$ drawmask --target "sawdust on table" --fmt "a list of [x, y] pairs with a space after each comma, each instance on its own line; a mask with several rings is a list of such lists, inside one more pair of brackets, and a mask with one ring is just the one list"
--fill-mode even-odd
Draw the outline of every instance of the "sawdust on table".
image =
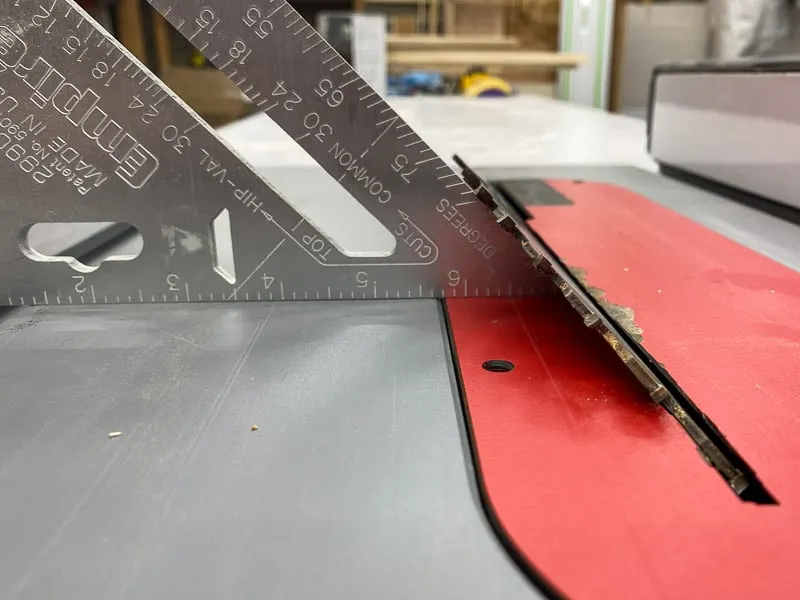
[[581, 284], [588, 293], [598, 302], [610, 317], [616, 322], [636, 341], [641, 343], [643, 339], [643, 331], [635, 322], [635, 314], [632, 308], [615, 304], [607, 300], [605, 291], [599, 288], [589, 285], [587, 280], [588, 275], [586, 270], [578, 267], [568, 267], [571, 272]]

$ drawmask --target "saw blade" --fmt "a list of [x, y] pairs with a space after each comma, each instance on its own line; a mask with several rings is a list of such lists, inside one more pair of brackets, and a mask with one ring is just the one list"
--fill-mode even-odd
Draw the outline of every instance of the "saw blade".
[[[97, 303], [384, 298], [517, 295], [535, 292], [541, 284], [519, 244], [508, 238], [458, 174], [437, 155], [285, 1], [275, 0], [258, 3], [230, 0], [151, 3], [395, 236], [395, 251], [389, 256], [347, 256], [216, 135], [208, 125], [71, 0], [2, 1], [0, 28], [0, 222], [0, 305]], [[104, 223], [126, 223], [140, 232], [144, 245], [129, 255], [108, 254], [100, 266], [44, 253], [31, 242], [32, 228], [41, 223]]]
[[762, 504], [776, 504], [775, 500], [750, 466], [678, 384], [669, 375], [662, 364], [655, 360], [624, 326], [612, 317], [600, 301], [594, 297], [552, 251], [533, 229], [525, 225], [513, 215], [511, 206], [502, 195], [495, 193], [492, 187], [456, 156], [465, 181], [473, 188], [479, 200], [492, 210], [502, 227], [521, 243], [537, 270], [548, 277], [582, 319], [586, 327], [597, 332], [611, 348], [655, 403], [663, 407], [689, 435], [708, 464], [714, 468], [736, 494], [744, 500]]

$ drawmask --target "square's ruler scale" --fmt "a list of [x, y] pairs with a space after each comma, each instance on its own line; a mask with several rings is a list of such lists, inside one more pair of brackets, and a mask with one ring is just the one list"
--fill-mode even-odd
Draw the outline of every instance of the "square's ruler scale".
[[[1, 305], [208, 301], [493, 296], [531, 294], [537, 275], [518, 242], [496, 223], [508, 216], [489, 211], [463, 181], [284, 0], [151, 3], [395, 236], [394, 252], [386, 256], [348, 256], [292, 207], [163, 84], [71, 0], [0, 1], [0, 223]], [[41, 253], [27, 241], [31, 225], [51, 223], [120, 222], [134, 226], [143, 236], [143, 248], [136, 258], [104, 262], [99, 268]]]

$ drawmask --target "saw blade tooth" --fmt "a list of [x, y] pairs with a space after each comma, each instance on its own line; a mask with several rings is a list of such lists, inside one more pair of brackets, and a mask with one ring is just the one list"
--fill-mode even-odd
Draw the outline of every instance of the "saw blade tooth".
[[494, 197], [489, 189], [483, 185], [480, 185], [475, 191], [476, 196], [481, 202], [492, 210], [496, 209], [498, 205]]

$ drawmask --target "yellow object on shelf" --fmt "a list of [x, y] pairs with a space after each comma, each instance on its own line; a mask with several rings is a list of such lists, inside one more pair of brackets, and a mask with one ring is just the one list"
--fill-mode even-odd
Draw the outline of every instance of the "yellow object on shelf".
[[464, 96], [471, 97], [506, 97], [514, 94], [514, 90], [508, 82], [498, 77], [490, 75], [482, 70], [472, 70], [460, 78], [459, 82], [461, 91]]
[[204, 55], [199, 52], [195, 51], [192, 55], [191, 60], [192, 66], [199, 68], [203, 68], [206, 64], [206, 59]]

